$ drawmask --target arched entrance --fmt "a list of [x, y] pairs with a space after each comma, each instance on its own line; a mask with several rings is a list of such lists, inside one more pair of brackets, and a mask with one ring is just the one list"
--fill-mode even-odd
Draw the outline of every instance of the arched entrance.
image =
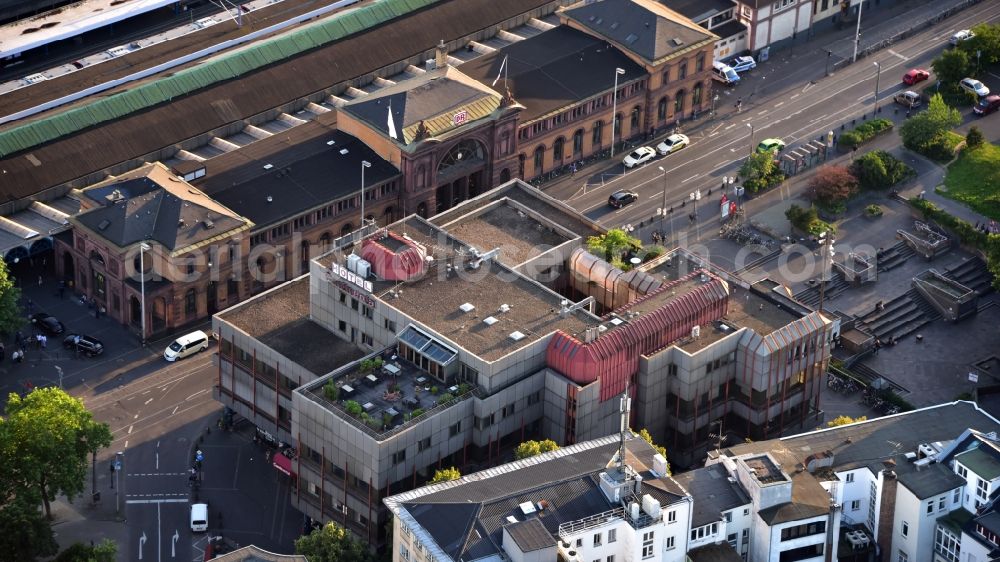
[[165, 297], [158, 297], [152, 301], [152, 326], [151, 333], [156, 333], [163, 330], [167, 327], [166, 319], [167, 315], [167, 307]]
[[138, 298], [134, 295], [129, 298], [130, 306], [130, 322], [133, 327], [137, 328], [141, 328], [141, 316], [142, 318], [141, 304]]
[[72, 287], [75, 276], [75, 259], [70, 251], [64, 252], [62, 257], [63, 263], [62, 275], [64, 280]]
[[487, 162], [487, 150], [483, 144], [473, 139], [465, 139], [453, 146], [444, 156], [438, 164], [437, 172], [436, 211], [441, 212], [477, 194], [488, 186], [485, 181], [485, 170]]

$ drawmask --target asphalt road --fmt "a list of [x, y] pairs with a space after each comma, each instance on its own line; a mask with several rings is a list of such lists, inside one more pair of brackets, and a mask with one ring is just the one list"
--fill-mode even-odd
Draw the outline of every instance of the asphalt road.
[[[617, 154], [615, 163], [593, 175], [578, 174], [573, 180], [545, 189], [548, 194], [564, 200], [591, 218], [609, 227], [650, 223], [661, 204], [665, 190], [667, 206], [675, 209], [664, 222], [664, 230], [683, 242], [708, 241], [718, 236], [720, 190], [723, 177], [735, 173], [753, 145], [767, 137], [783, 138], [789, 149], [808, 140], [819, 139], [832, 130], [839, 134], [841, 125], [873, 111], [876, 76], [875, 61], [880, 64], [879, 106], [890, 110], [892, 96], [905, 89], [899, 78], [912, 67], [929, 68], [931, 60], [946, 47], [947, 40], [954, 31], [985, 21], [996, 22], [1000, 17], [1000, 3], [983, 2], [915, 35], [878, 54], [825, 77], [824, 57], [810, 58], [801, 54], [789, 59], [778, 59], [762, 63], [735, 88], [717, 90], [719, 114], [715, 121], [686, 134], [691, 138], [691, 145], [674, 154], [656, 159], [637, 169], [625, 170]], [[618, 188], [638, 192], [639, 202], [618, 210], [607, 206], [607, 197]], [[687, 217], [695, 208], [689, 196], [697, 190], [702, 192], [697, 221], [691, 223]], [[655, 224], [635, 233], [648, 240], [652, 230], [659, 227], [658, 219]], [[742, 112], [735, 113], [735, 99], [743, 98]]]

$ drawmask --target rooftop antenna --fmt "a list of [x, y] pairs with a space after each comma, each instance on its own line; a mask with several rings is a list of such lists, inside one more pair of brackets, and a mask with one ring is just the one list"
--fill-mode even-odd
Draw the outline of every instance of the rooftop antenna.
[[618, 469], [624, 473], [625, 469], [625, 444], [626, 432], [628, 428], [628, 418], [630, 406], [630, 399], [628, 395], [628, 385], [627, 383], [620, 399], [620, 439], [618, 455]]

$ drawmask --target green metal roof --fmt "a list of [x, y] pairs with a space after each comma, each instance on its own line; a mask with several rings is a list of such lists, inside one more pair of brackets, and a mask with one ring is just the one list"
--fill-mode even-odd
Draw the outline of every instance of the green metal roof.
[[990, 454], [978, 447], [955, 456], [955, 460], [959, 462], [984, 480], [992, 480], [1000, 476], [1000, 462]]
[[376, 26], [436, 3], [442, 0], [377, 0], [372, 4], [331, 17], [290, 33], [260, 42], [249, 48], [221, 56], [142, 85], [41, 119], [0, 132], [0, 157], [4, 157], [114, 119], [169, 101], [174, 97], [185, 95], [219, 82], [229, 80], [265, 66]]

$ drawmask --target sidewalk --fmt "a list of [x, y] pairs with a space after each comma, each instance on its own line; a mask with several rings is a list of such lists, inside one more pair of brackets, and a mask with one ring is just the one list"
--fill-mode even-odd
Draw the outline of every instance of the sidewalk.
[[[744, 97], [744, 112], [752, 111], [766, 93], [763, 88], [764, 70], [786, 64], [814, 65], [816, 69], [815, 78], [819, 79], [825, 76], [825, 62], [827, 50], [831, 50], [842, 61], [832, 64], [830, 70], [848, 65], [853, 53], [855, 26], [846, 26], [841, 29], [832, 29], [814, 34], [801, 34], [809, 39], [789, 43], [771, 51], [768, 61], [761, 62], [756, 70], [746, 76], [747, 84], [754, 84], [753, 93]], [[859, 47], [859, 53], [883, 41], [894, 38], [906, 31], [923, 29], [931, 18], [960, 6], [970, 6], [982, 0], [939, 0], [935, 2], [921, 2], [917, 0], [900, 0], [893, 5], [862, 13], [862, 40]], [[578, 168], [576, 174], [566, 174], [541, 184], [539, 188], [554, 197], [564, 200], [573, 196], [590, 180], [600, 181], [601, 174], [619, 162], [618, 156], [624, 149], [616, 151], [616, 159], [599, 160]], [[682, 120], [682, 132], [690, 136], [722, 122], [736, 114], [735, 108], [721, 98], [712, 117], [707, 110], [696, 119]], [[650, 140], [644, 135], [630, 139], [638, 145], [656, 145], [672, 132], [672, 127], [666, 127]]]
[[88, 469], [84, 494], [70, 502], [64, 497], [59, 497], [51, 505], [53, 519], [51, 525], [61, 552], [74, 543], [97, 544], [106, 538], [114, 541], [118, 546], [117, 561], [122, 562], [129, 562], [128, 550], [129, 546], [127, 527], [124, 517], [125, 506], [123, 497], [119, 497], [121, 515], [116, 514], [115, 491], [110, 488], [111, 480], [111, 473], [100, 469], [108, 466], [108, 460], [97, 460], [97, 489], [101, 499], [96, 503], [92, 500], [91, 489], [91, 475]]

